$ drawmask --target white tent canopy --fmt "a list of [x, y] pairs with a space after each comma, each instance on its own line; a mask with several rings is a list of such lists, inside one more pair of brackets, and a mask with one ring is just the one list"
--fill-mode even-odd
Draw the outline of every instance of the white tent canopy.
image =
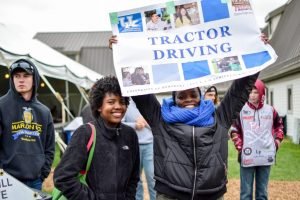
[[11, 64], [15, 60], [21, 58], [30, 58], [36, 65], [40, 74], [43, 76], [46, 76], [69, 81], [86, 89], [89, 89], [96, 80], [103, 76], [94, 71], [76, 62], [51, 48], [45, 44], [35, 39], [27, 38], [18, 33], [8, 26], [4, 25], [0, 23], [0, 64], [6, 66]]

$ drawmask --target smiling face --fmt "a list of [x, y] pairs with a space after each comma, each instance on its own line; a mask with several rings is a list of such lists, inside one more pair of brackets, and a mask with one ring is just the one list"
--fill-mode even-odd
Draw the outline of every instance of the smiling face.
[[194, 89], [190, 89], [176, 92], [175, 95], [175, 100], [176, 104], [178, 107], [187, 108], [193, 108], [199, 106], [200, 100], [200, 93], [198, 88], [192, 88]]
[[110, 127], [116, 127], [121, 121], [127, 109], [126, 103], [123, 97], [116, 95], [112, 93], [106, 93], [102, 104], [98, 109], [98, 111], [100, 115], [103, 119], [107, 126], [108, 125]]

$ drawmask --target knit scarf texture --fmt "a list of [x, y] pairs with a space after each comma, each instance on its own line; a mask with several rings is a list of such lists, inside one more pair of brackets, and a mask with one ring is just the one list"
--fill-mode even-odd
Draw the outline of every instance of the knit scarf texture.
[[211, 100], [201, 100], [200, 104], [198, 107], [192, 108], [182, 108], [175, 105], [173, 99], [171, 98], [167, 98], [169, 99], [164, 99], [162, 105], [161, 110], [162, 116], [165, 122], [173, 124], [176, 123], [181, 123], [189, 125], [198, 127], [202, 127], [209, 126], [213, 124], [215, 119], [213, 115], [215, 110], [213, 103]]

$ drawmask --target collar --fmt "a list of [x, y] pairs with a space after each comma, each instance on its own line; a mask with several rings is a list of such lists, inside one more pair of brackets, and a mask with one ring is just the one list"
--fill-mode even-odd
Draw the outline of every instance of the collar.
[[257, 107], [251, 103], [249, 102], [247, 102], [248, 106], [252, 109], [257, 110], [263, 107], [264, 104], [260, 103], [258, 105], [258, 107]]
[[121, 128], [119, 123], [118, 127], [114, 128], [109, 127], [105, 124], [103, 119], [99, 116], [96, 121], [97, 121], [97, 123], [103, 131], [101, 131], [104, 136], [109, 139], [112, 140], [117, 136], [119, 136], [121, 132]]

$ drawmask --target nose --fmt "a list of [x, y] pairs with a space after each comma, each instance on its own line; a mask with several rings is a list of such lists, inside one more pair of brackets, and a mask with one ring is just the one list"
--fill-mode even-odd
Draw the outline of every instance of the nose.
[[114, 108], [117, 109], [121, 109], [122, 107], [122, 103], [121, 102], [117, 102], [114, 104]]

